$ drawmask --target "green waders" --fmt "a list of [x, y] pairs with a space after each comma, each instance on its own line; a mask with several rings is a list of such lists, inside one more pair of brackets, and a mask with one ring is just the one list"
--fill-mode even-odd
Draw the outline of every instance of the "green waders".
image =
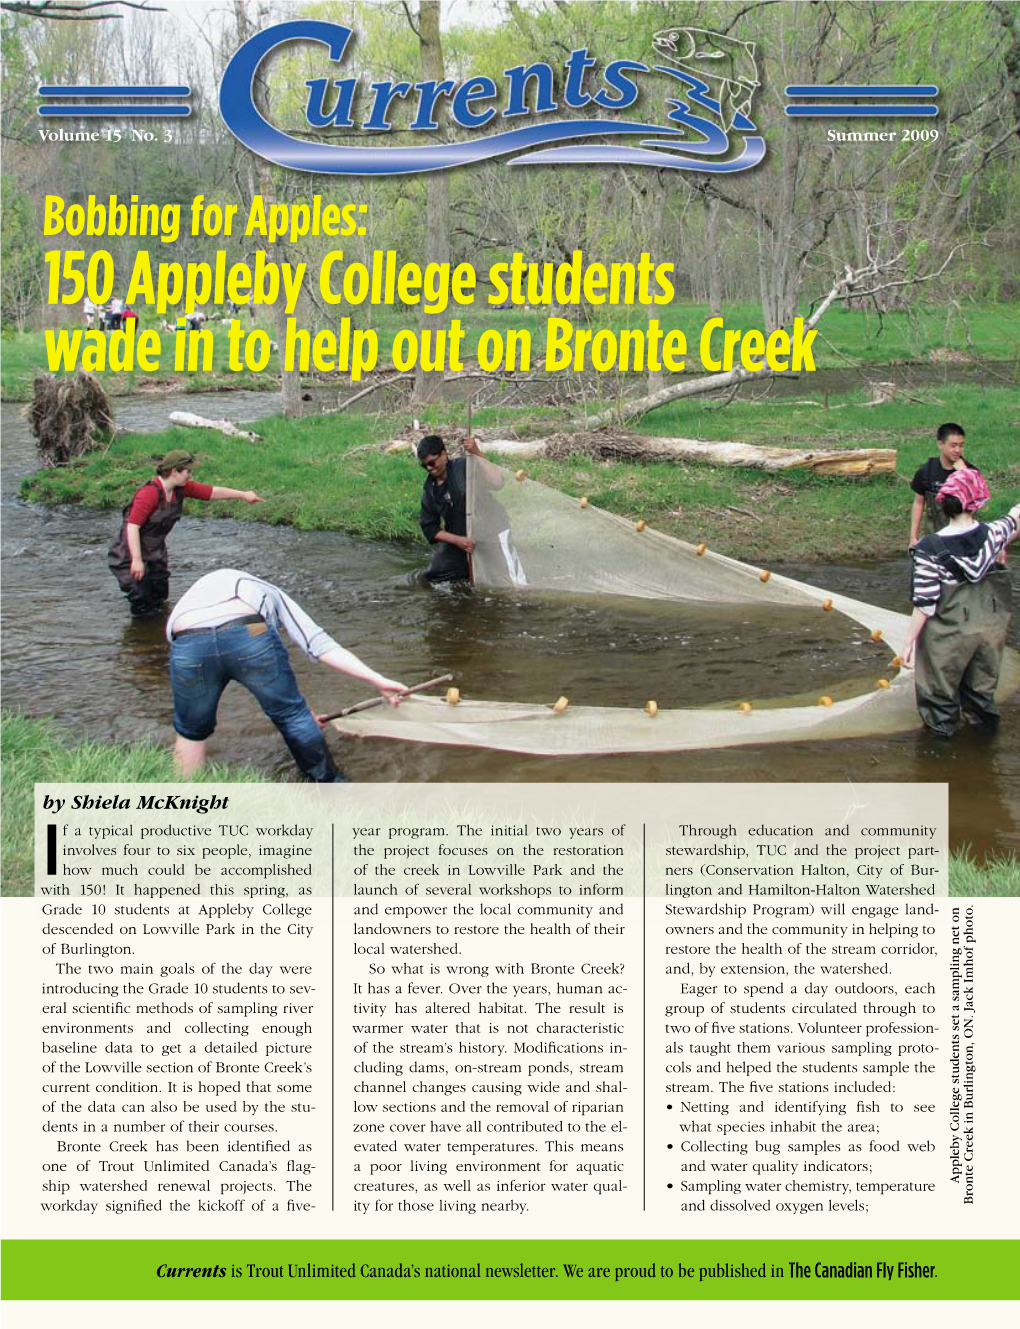
[[924, 495], [924, 501], [921, 521], [919, 525], [918, 534], [919, 539], [931, 534], [935, 534], [946, 525], [945, 515], [940, 506], [936, 504], [934, 494], [929, 494]]
[[1010, 585], [1004, 573], [992, 572], [981, 583], [966, 582], [947, 588], [940, 599], [936, 614], [928, 620], [918, 641], [915, 677], [916, 703], [923, 722], [931, 731], [950, 738], [961, 725], [961, 709], [989, 727], [997, 725], [1000, 715], [994, 699], [1010, 616]]

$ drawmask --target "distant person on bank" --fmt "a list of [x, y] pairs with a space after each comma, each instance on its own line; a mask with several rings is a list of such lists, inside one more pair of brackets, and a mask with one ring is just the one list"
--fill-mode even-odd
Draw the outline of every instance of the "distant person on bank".
[[943, 485], [958, 471], [976, 468], [964, 458], [965, 432], [959, 424], [948, 422], [939, 426], [936, 433], [937, 455], [928, 458], [916, 471], [910, 483], [914, 496], [911, 512], [909, 541], [908, 548], [912, 549], [923, 535], [934, 533], [944, 524], [942, 512], [936, 500]]
[[228, 683], [235, 680], [252, 693], [281, 734], [305, 777], [319, 783], [344, 782], [328, 751], [321, 727], [299, 690], [280, 632], [281, 628], [309, 658], [371, 684], [391, 703], [398, 705], [406, 686], [381, 675], [335, 641], [278, 587], [242, 571], [222, 568], [199, 579], [174, 607], [167, 624], [176, 734], [175, 760], [182, 775], [189, 778], [206, 760], [206, 741], [214, 731], [219, 700]]
[[169, 594], [168, 535], [182, 515], [184, 499], [191, 498], [202, 500], [238, 500], [253, 504], [264, 501], [256, 493], [194, 482], [191, 477], [194, 455], [184, 450], [171, 450], [159, 461], [156, 476], [139, 489], [124, 511], [124, 521], [108, 552], [108, 564], [122, 591], [127, 595], [132, 616], [142, 618], [158, 615]]
[[955, 471], [938, 492], [937, 502], [948, 523], [935, 534], [923, 537], [913, 548], [912, 602], [914, 606], [902, 659], [908, 668], [916, 661], [915, 688], [917, 707], [926, 728], [943, 738], [953, 737], [965, 716], [986, 728], [994, 729], [1000, 720], [995, 698], [1010, 615], [1010, 586], [998, 559], [1019, 531], [1020, 503], [1000, 520], [985, 524], [974, 515], [989, 499], [987, 484], [976, 468]]

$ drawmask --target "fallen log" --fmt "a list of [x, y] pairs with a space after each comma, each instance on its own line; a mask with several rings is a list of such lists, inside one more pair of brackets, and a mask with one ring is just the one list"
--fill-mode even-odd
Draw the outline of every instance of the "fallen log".
[[258, 434], [238, 429], [233, 423], [225, 419], [215, 421], [191, 413], [175, 411], [170, 413], [169, 418], [170, 423], [177, 426], [208, 429], [220, 432], [226, 436], [244, 439], [250, 441], [261, 441]]
[[[607, 460], [696, 462], [715, 466], [748, 467], [775, 473], [795, 469], [807, 469], [823, 475], [863, 476], [894, 473], [896, 463], [896, 449], [854, 449], [784, 448], [763, 447], [735, 442], [708, 442], [692, 439], [651, 437], [618, 432], [597, 431], [554, 435], [544, 439], [526, 440], [479, 439], [485, 454], [518, 458], [585, 456], [598, 460]], [[405, 451], [408, 445], [404, 439], [385, 446], [387, 451]]]

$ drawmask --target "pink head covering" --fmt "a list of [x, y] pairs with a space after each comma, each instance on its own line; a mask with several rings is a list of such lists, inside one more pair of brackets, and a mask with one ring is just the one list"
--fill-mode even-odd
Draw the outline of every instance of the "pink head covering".
[[980, 471], [972, 467], [966, 469], [954, 471], [953, 475], [941, 487], [936, 496], [936, 502], [941, 504], [947, 496], [955, 496], [960, 500], [966, 512], [975, 512], [990, 500], [990, 493], [986, 482]]

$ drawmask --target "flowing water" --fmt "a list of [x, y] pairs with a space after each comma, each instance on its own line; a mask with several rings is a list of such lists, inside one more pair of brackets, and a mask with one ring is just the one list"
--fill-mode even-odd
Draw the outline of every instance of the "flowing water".
[[[243, 522], [184, 518], [171, 538], [172, 594], [218, 566], [239, 567], [277, 582], [341, 642], [380, 670], [409, 684], [450, 671], [465, 695], [500, 700], [553, 700], [563, 692], [577, 704], [642, 706], [650, 696], [665, 708], [805, 691], [823, 692], [849, 676], [870, 687], [875, 659], [863, 632], [835, 615], [761, 616], [759, 611], [580, 598], [557, 601], [416, 586], [408, 575], [427, 560], [425, 548]], [[35, 717], [53, 716], [73, 733], [103, 740], [172, 739], [166, 642], [160, 622], [133, 622], [106, 565], [106, 550], [119, 516], [69, 507], [43, 510], [16, 497], [20, 478], [37, 467], [34, 446], [18, 405], [2, 405], [3, 701]], [[538, 758], [494, 751], [332, 738], [347, 775], [359, 781], [628, 781], [949, 782], [953, 844], [970, 843], [979, 854], [1020, 852], [1020, 704], [1013, 698], [994, 741], [967, 730], [949, 745], [917, 732], [893, 737], [637, 756]], [[210, 751], [218, 760], [253, 763], [280, 780], [295, 775], [282, 741], [246, 692], [230, 687], [224, 697]], [[116, 412], [120, 428], [158, 430], [176, 408], [247, 421], [279, 409], [272, 393], [219, 393], [207, 405], [197, 396], [119, 399]], [[906, 559], [852, 566], [781, 567], [775, 570], [889, 608], [906, 609]], [[300, 684], [316, 711], [333, 711], [366, 695], [364, 688], [291, 652]]]

